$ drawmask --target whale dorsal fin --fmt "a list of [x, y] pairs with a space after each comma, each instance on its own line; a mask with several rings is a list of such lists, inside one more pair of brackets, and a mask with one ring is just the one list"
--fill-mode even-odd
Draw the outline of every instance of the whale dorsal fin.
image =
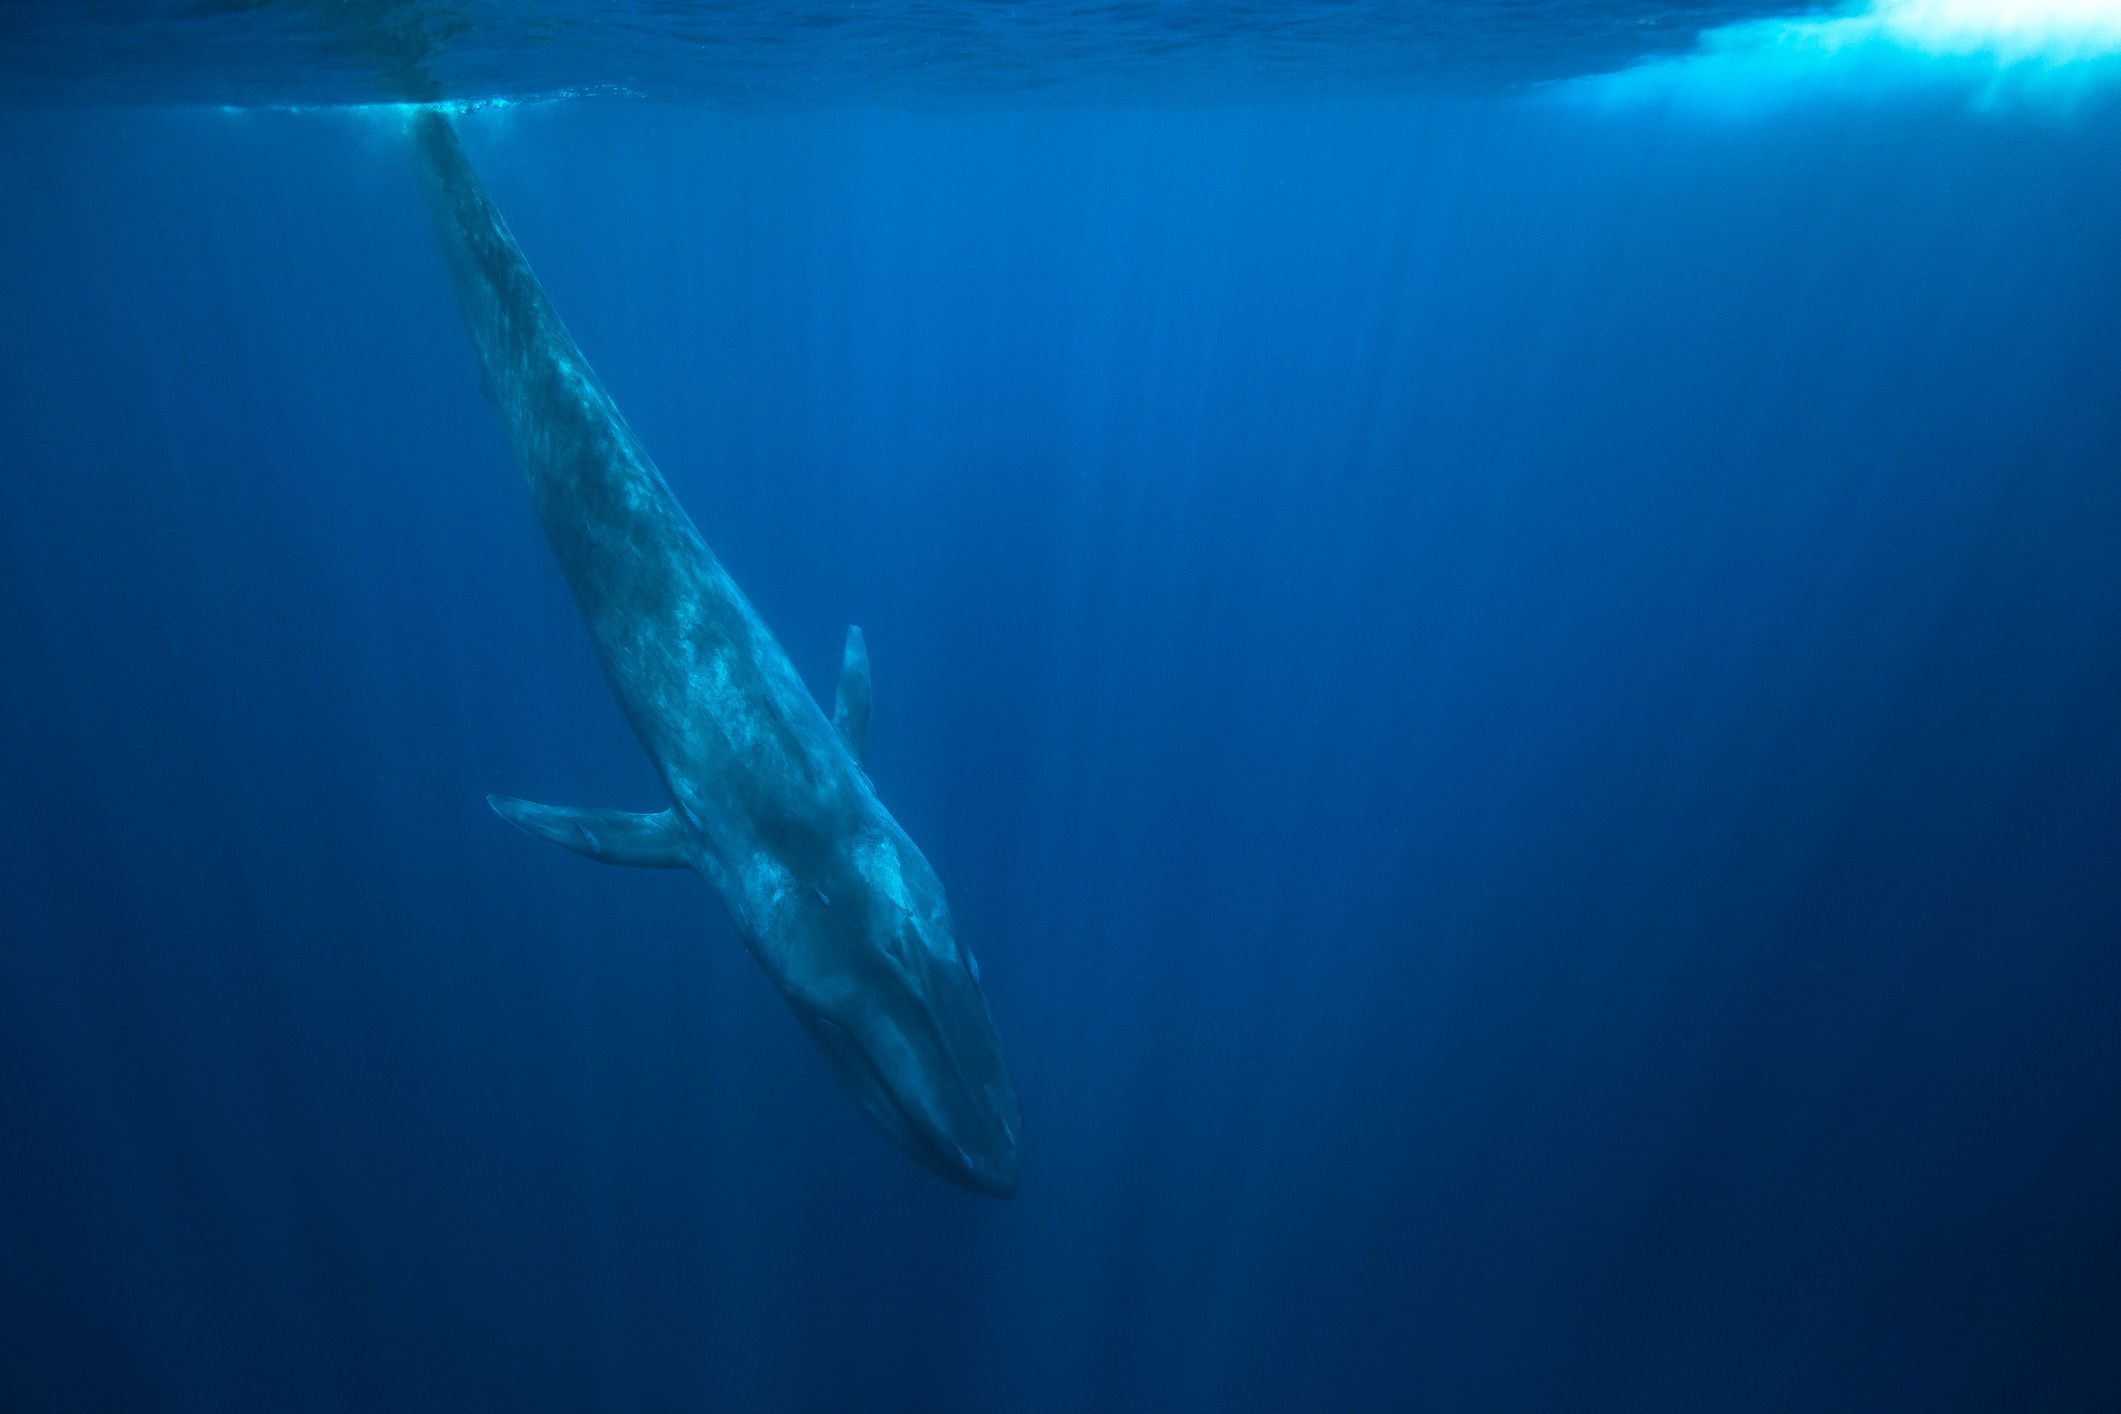
[[502, 817], [532, 835], [603, 863], [648, 867], [686, 867], [693, 862], [673, 812], [639, 814], [606, 809], [582, 809], [542, 805], [506, 796], [488, 795], [488, 803]]
[[841, 668], [835, 693], [834, 726], [857, 763], [863, 760], [871, 712], [872, 699], [869, 660], [863, 633], [859, 626], [850, 624], [846, 637]]

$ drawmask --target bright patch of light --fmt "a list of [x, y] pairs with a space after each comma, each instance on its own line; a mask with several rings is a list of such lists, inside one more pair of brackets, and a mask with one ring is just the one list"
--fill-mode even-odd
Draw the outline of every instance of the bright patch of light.
[[400, 102], [312, 104], [294, 103], [271, 103], [248, 105], [218, 105], [220, 113], [233, 115], [249, 113], [331, 113], [404, 119], [423, 111], [436, 111], [455, 117], [608, 96], [638, 97], [633, 90], [616, 86], [602, 85], [584, 88], [562, 89], [522, 95], [443, 100], [429, 103]]
[[1781, 106], [1807, 98], [1908, 90], [1953, 91], [1989, 108], [2031, 103], [2064, 110], [2121, 90], [2121, 0], [1873, 0], [1868, 4], [1821, 16], [1747, 22], [1705, 32], [1695, 52], [1564, 85], [1569, 94], [1618, 104], [1670, 103], [1738, 110]]
[[2121, 0], [1881, 0], [1868, 15], [1822, 21], [1823, 26], [1868, 22], [1913, 49], [1939, 55], [1990, 55], [2005, 63], [2073, 63], [2121, 53]]

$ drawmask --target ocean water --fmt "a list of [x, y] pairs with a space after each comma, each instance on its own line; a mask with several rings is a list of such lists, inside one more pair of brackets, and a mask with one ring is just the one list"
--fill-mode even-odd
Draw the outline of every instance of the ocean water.
[[[1987, 32], [1743, 6], [1006, 6], [542, 6], [518, 29], [499, 6], [20, 6], [0, 36], [0, 1409], [15, 1410], [2112, 1410], [2121, 1404], [2121, 105], [2096, 5], [2069, 52]], [[546, 289], [679, 496], [813, 686], [829, 697], [845, 623], [865, 626], [877, 682], [870, 775], [947, 883], [1021, 1089], [1031, 1152], [1019, 1194], [1002, 1204], [942, 1184], [873, 1132], [694, 878], [597, 867], [510, 830], [484, 794], [652, 810], [660, 788], [607, 691], [477, 376], [395, 109], [371, 59], [408, 29]]]

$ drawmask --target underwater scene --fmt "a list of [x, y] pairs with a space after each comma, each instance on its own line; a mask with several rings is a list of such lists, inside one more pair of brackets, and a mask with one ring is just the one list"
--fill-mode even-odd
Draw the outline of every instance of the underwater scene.
[[834, 1414], [1306, 1411], [2108, 1411], [2121, 1409], [2121, 0], [529, 0], [9, 0], [0, 23], [0, 1411], [829, 1411]]

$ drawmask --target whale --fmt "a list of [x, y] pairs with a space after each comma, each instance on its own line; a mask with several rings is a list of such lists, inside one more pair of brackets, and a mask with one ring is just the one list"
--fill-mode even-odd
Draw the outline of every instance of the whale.
[[878, 799], [863, 761], [873, 700], [868, 645], [858, 625], [847, 629], [831, 718], [802, 683], [789, 657], [695, 527], [563, 324], [441, 110], [423, 107], [411, 116], [412, 147], [488, 399], [497, 407], [542, 527], [576, 604], [609, 688], [664, 787], [665, 808], [645, 812], [546, 805], [495, 794], [491, 808], [526, 833], [605, 864], [692, 871], [717, 894], [738, 937], [864, 1111], [897, 1147], [962, 1188], [1004, 1200], [1017, 1191], [1024, 1157], [1022, 1113], [972, 951], [958, 936], [937, 871]]

